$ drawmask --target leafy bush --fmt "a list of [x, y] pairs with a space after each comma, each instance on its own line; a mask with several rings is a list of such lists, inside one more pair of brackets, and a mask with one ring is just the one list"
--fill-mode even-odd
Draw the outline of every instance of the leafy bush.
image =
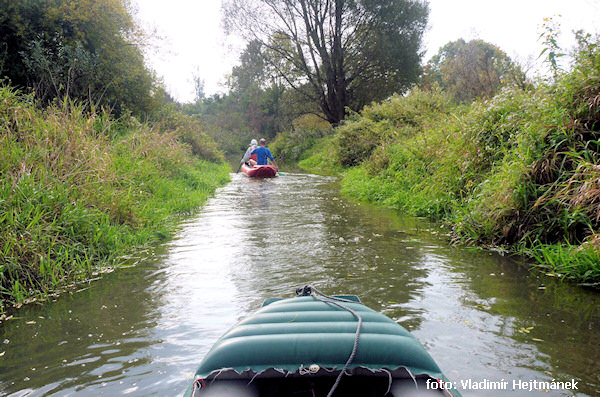
[[331, 129], [309, 128], [290, 131], [281, 132], [277, 137], [269, 146], [275, 156], [284, 163], [295, 163], [303, 159], [307, 151], [315, 145], [319, 139], [331, 133]]
[[200, 117], [186, 115], [176, 109], [174, 104], [168, 104], [163, 106], [155, 114], [152, 121], [158, 126], [160, 131], [167, 132], [175, 132], [180, 141], [189, 145], [193, 154], [194, 155], [211, 162], [221, 162], [225, 159], [223, 155], [218, 149], [218, 145], [209, 135], [206, 131], [209, 129]]
[[426, 92], [416, 89], [406, 97], [395, 95], [388, 100], [382, 103], [373, 104], [364, 108], [360, 113], [349, 116], [336, 131], [336, 144], [338, 148], [337, 158], [342, 166], [355, 166], [360, 164], [369, 157], [378, 146], [385, 145], [390, 142], [417, 134], [421, 129], [426, 128], [437, 120], [441, 115], [446, 114], [452, 107], [452, 101], [446, 96], [436, 91]]
[[317, 140], [314, 146], [303, 155], [303, 160], [299, 161], [298, 166], [304, 170], [312, 173], [324, 175], [333, 175], [340, 174], [343, 170], [336, 159], [337, 151], [335, 144], [335, 135], [328, 135]]
[[47, 104], [56, 100], [75, 99], [81, 103], [85, 103], [91, 108], [110, 107], [113, 114], [120, 116], [130, 110], [138, 117], [144, 117], [155, 110], [161, 102], [159, 97], [164, 91], [150, 69], [145, 66], [143, 44], [147, 39], [131, 13], [130, 1], [124, 0], [91, 0], [65, 1], [38, 0], [34, 1], [4, 1], [0, 3], [1, 26], [0, 45], [2, 52], [0, 67], [2, 77], [8, 78], [13, 86], [26, 90], [31, 90], [39, 101]]
[[307, 114], [296, 118], [293, 122], [293, 128], [279, 133], [273, 142], [269, 144], [269, 147], [279, 162], [289, 164], [296, 163], [308, 156], [308, 151], [319, 142], [322, 137], [334, 134], [333, 130], [329, 123], [314, 115]]

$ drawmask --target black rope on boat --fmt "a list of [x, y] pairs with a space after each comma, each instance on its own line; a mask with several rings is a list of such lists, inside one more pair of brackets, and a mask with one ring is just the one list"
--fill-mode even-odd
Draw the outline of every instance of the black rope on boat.
[[[337, 297], [329, 296], [323, 293], [314, 287], [309, 285], [296, 289], [296, 295], [311, 296], [317, 300], [325, 303], [334, 305], [349, 312], [358, 319], [358, 323], [353, 348], [351, 353], [345, 365], [337, 377], [335, 382], [328, 394], [327, 397], [331, 397], [338, 386], [343, 375], [354, 359], [357, 351], [362, 324], [362, 318], [356, 311], [338, 302], [353, 303], [357, 302]], [[320, 298], [317, 294], [327, 298], [327, 299]]]

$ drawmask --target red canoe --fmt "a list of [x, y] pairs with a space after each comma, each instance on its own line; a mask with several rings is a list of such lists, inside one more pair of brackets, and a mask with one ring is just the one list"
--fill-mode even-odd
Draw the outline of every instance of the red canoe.
[[272, 165], [261, 165], [249, 166], [244, 163], [241, 167], [241, 171], [245, 173], [247, 176], [255, 178], [271, 178], [277, 176], [277, 168]]

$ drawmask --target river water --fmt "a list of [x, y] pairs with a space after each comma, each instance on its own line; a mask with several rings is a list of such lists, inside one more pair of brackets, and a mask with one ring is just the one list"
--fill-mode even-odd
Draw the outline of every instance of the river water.
[[[552, 381], [577, 381], [577, 391], [550, 390], [542, 395], [596, 395], [600, 393], [600, 293], [569, 285], [554, 277], [539, 275], [498, 254], [448, 246], [447, 232], [442, 226], [341, 198], [336, 178], [287, 173], [273, 180], [251, 180], [239, 174], [232, 175], [232, 182], [218, 192], [196, 216], [182, 223], [175, 239], [144, 254], [144, 258], [116, 271], [48, 303], [24, 307], [10, 320], [0, 325], [0, 395], [19, 396], [180, 396], [191, 382], [193, 372], [216, 339], [268, 297], [291, 297], [295, 288], [310, 283], [328, 294], [357, 294], [369, 307], [382, 312], [413, 332], [464, 396], [525, 396], [542, 394], [513, 389], [513, 382]], [[478, 390], [461, 387], [467, 382], [508, 381], [507, 390]]]

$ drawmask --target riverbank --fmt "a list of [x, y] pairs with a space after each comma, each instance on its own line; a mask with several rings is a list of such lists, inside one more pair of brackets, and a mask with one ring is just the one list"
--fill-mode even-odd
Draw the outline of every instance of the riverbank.
[[518, 88], [507, 86], [493, 98], [463, 105], [456, 104], [441, 91], [414, 89], [408, 96], [395, 96], [386, 102], [369, 105], [359, 114], [351, 114], [334, 133], [318, 141], [299, 164], [311, 172], [343, 168], [343, 191], [347, 194], [410, 214], [440, 220], [451, 227], [453, 241], [494, 248], [509, 252], [529, 255], [547, 273], [595, 286], [600, 284], [600, 164], [600, 51], [597, 40], [581, 35], [571, 71], [557, 73], [553, 79]]
[[2, 261], [0, 272], [0, 315], [8, 304], [19, 304], [34, 299], [43, 299], [49, 294], [91, 277], [104, 270], [118, 266], [124, 256], [167, 238], [174, 229], [180, 216], [194, 212], [216, 188], [225, 184], [229, 179], [230, 167], [220, 159], [221, 155], [207, 144], [201, 157], [197, 146], [207, 137], [184, 128], [167, 129], [140, 123], [137, 119], [127, 116], [115, 121], [106, 113], [89, 113], [72, 103], [40, 109], [30, 96], [24, 96], [7, 87], [0, 87], [0, 120], [3, 132], [0, 137], [0, 246]]

